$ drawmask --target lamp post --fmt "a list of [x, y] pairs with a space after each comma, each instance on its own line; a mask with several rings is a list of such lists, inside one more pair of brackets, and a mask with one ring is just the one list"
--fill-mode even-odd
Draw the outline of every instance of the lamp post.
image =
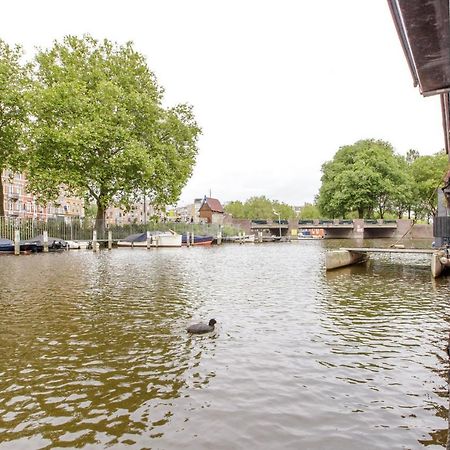
[[281, 241], [281, 226], [280, 213], [276, 212], [273, 208], [273, 213], [278, 216], [279, 229], [279, 233], [280, 243]]

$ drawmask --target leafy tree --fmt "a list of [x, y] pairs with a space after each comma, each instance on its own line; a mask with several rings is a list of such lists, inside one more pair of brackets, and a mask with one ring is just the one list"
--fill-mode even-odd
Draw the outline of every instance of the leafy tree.
[[406, 157], [398, 156], [398, 161], [400, 169], [403, 173], [403, 180], [401, 184], [398, 184], [392, 193], [390, 199], [390, 210], [394, 213], [397, 218], [401, 219], [406, 211], [410, 220], [411, 216], [417, 197], [417, 186], [413, 179], [411, 168], [414, 161], [420, 156], [418, 151], [414, 150], [408, 150]]
[[67, 192], [94, 201], [97, 207], [97, 227], [101, 226], [105, 209], [113, 204], [126, 207], [145, 194], [155, 205], [174, 204], [191, 174], [197, 152], [197, 140], [200, 130], [196, 123], [190, 106], [184, 104], [165, 109], [162, 105], [163, 91], [147, 66], [144, 56], [135, 51], [131, 43], [120, 46], [107, 40], [100, 42], [87, 35], [82, 38], [68, 35], [61, 43], [56, 42], [49, 51], [40, 51], [36, 57], [36, 81], [33, 92], [33, 149], [29, 177], [29, 189], [44, 201], [56, 199], [62, 184]]
[[258, 197], [252, 197], [247, 200], [244, 205], [245, 209], [246, 218], [251, 219], [261, 219], [276, 218], [273, 212], [274, 208], [273, 207], [272, 201], [263, 196]]
[[301, 219], [317, 219], [321, 217], [320, 212], [317, 206], [313, 204], [309, 203], [305, 203], [301, 208], [300, 210], [299, 217]]
[[240, 201], [232, 201], [228, 203], [224, 206], [225, 213], [226, 212], [231, 215], [235, 218], [245, 218], [245, 212], [243, 203]]
[[26, 94], [29, 86], [29, 68], [21, 63], [21, 59], [23, 55], [22, 50], [20, 46], [11, 47], [7, 43], [0, 39], [0, 217], [5, 215], [2, 172], [6, 169], [17, 171], [23, 168], [23, 154], [25, 130], [28, 122], [28, 117], [27, 98]]
[[296, 214], [295, 211], [293, 207], [283, 202], [273, 201], [272, 204], [272, 213], [271, 217], [274, 219], [278, 219], [278, 215], [273, 212], [277, 212], [280, 216], [280, 219], [285, 219], [283, 220], [294, 218], [296, 218]]
[[432, 155], [420, 156], [413, 161], [411, 165], [411, 174], [415, 187], [416, 202], [414, 206], [416, 217], [427, 219], [436, 214], [437, 210], [437, 189], [442, 186], [443, 178], [448, 169], [448, 157], [444, 151]]
[[335, 155], [332, 161], [326, 162], [322, 167], [322, 185], [320, 189], [317, 203], [321, 213], [330, 217], [344, 217], [349, 211], [357, 211], [359, 219], [365, 216], [372, 216], [376, 208], [381, 218], [382, 218], [389, 204], [389, 200], [395, 190], [396, 186], [402, 182], [404, 178], [400, 162], [394, 154], [392, 146], [388, 143], [380, 140], [360, 140], [353, 145], [341, 147]]
[[[278, 216], [281, 219], [295, 218], [295, 212], [292, 207], [282, 202], [272, 201], [263, 196], [255, 197], [257, 196], [249, 198], [246, 202], [235, 201], [228, 203], [224, 208], [227, 213], [232, 214], [234, 218], [257, 219], [269, 219], [278, 220]], [[279, 214], [275, 214], [276, 211]]]

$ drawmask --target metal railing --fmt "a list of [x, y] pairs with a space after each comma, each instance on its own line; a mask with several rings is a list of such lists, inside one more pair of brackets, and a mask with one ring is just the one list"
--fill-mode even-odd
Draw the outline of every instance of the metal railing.
[[172, 230], [181, 234], [188, 232], [200, 235], [210, 235], [216, 237], [221, 230], [223, 236], [236, 234], [241, 231], [239, 227], [222, 227], [216, 224], [164, 222], [150, 222], [146, 224], [134, 223], [119, 225], [112, 225], [107, 223], [103, 223], [96, 227], [96, 223], [94, 219], [61, 218], [42, 220], [26, 218], [10, 217], [0, 217], [0, 238], [13, 240], [16, 229], [20, 232], [20, 238], [23, 240], [31, 239], [47, 231], [48, 236], [54, 237], [66, 240], [89, 241], [93, 239], [93, 231], [97, 230], [97, 240], [108, 240], [108, 231], [112, 232], [113, 240], [122, 239], [129, 235], [149, 231], [163, 231]]

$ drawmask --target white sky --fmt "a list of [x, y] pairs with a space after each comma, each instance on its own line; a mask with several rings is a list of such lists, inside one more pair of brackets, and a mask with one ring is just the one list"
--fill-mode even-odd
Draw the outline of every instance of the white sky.
[[60, 40], [64, 35], [89, 33], [99, 39], [105, 38], [122, 43], [133, 40], [136, 50], [146, 55], [149, 66], [165, 89], [167, 106], [186, 101], [192, 104], [203, 134], [199, 142], [200, 149], [193, 176], [183, 191], [179, 204], [186, 204], [210, 192], [222, 201], [241, 200], [260, 194], [295, 206], [312, 201], [320, 188], [321, 165], [332, 158], [339, 147], [368, 137], [390, 141], [398, 153], [405, 154], [411, 147], [423, 154], [432, 154], [444, 147], [439, 97], [423, 98], [412, 84], [412, 79], [396, 33], [386, 0], [149, 0], [145, 1], [89, 0], [7, 0], [2, 2], [0, 12], [0, 37], [10, 44], [21, 43], [31, 59], [35, 47], [49, 47], [54, 39]]

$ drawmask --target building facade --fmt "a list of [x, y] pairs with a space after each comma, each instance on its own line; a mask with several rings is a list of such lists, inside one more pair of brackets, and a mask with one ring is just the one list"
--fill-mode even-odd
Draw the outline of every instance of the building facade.
[[208, 223], [212, 224], [223, 225], [224, 221], [224, 211], [222, 206], [219, 200], [212, 198], [208, 197], [204, 197], [202, 204], [199, 209], [199, 217], [201, 222], [202, 219]]
[[84, 218], [84, 200], [76, 197], [66, 196], [62, 188], [61, 194], [57, 201], [43, 205], [38, 204], [34, 196], [28, 192], [26, 188], [27, 184], [26, 176], [22, 173], [14, 173], [6, 170], [1, 173], [3, 188], [5, 217], [11, 217], [44, 220], [51, 218], [62, 218], [66, 219], [73, 218]]

